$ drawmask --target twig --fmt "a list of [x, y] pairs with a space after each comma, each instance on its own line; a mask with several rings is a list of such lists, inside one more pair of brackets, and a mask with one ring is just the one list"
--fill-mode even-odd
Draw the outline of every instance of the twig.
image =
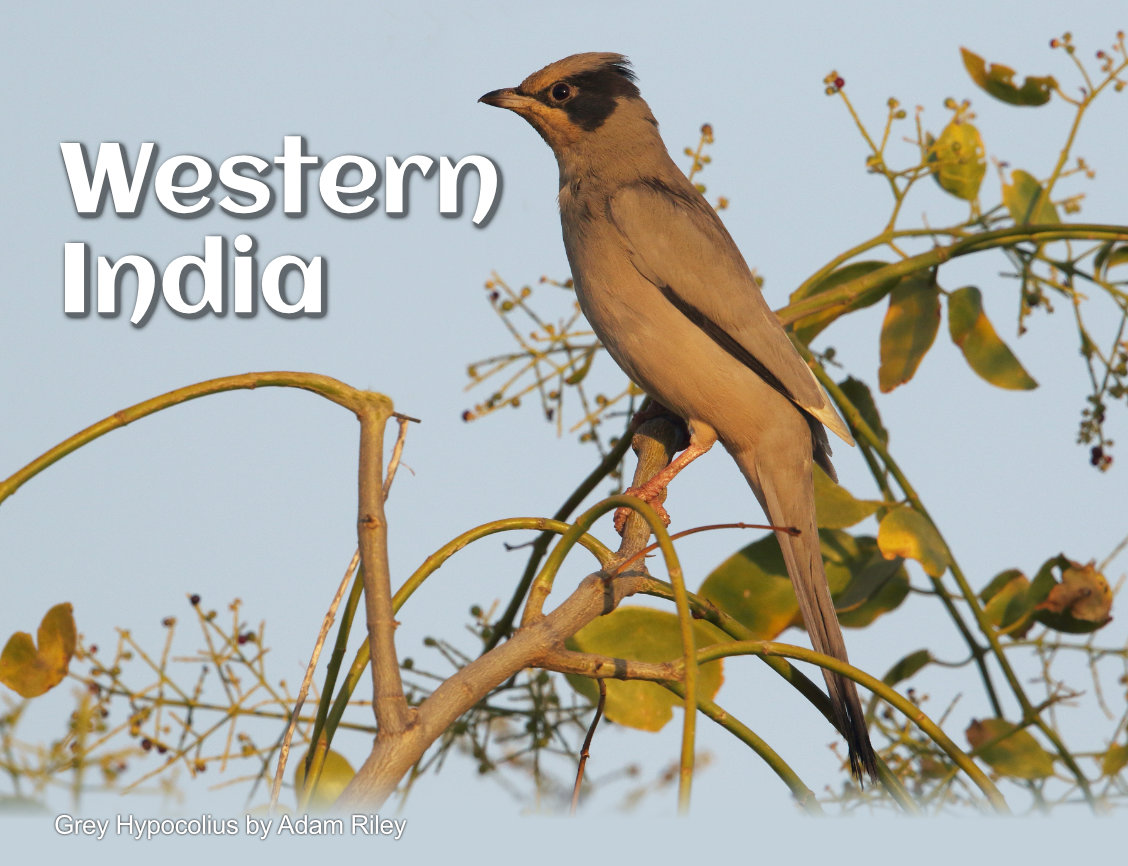
[[279, 750], [279, 758], [272, 788], [268, 812], [272, 815], [276, 807], [289, 754], [292, 737], [297, 725], [328, 632], [335, 619], [337, 610], [347, 589], [352, 581], [355, 570], [359, 563], [359, 550], [354, 553], [324, 618], [293, 709], [291, 713], [289, 722]]
[[606, 698], [606, 684], [603, 678], [597, 680], [599, 695], [593, 718], [582, 746], [571, 802], [571, 814], [575, 814], [577, 807], [586, 763], [590, 755], [590, 748], [596, 728], [602, 716]]

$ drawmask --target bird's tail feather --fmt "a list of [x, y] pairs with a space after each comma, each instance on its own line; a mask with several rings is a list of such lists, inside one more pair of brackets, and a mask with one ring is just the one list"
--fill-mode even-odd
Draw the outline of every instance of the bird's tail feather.
[[[845, 644], [826, 579], [815, 515], [813, 482], [809, 471], [796, 473], [791, 466], [785, 484], [774, 483], [773, 472], [756, 466], [750, 455], [734, 455], [752, 486], [773, 525], [799, 529], [799, 536], [777, 530], [777, 535], [798, 602], [803, 621], [816, 651], [848, 662]], [[837, 726], [848, 742], [852, 775], [860, 782], [864, 773], [877, 779], [877, 763], [854, 681], [823, 669]]]

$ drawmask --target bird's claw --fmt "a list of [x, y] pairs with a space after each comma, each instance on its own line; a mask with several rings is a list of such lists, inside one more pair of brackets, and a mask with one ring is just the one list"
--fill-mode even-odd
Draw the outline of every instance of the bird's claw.
[[[665, 526], [669, 526], [671, 520], [666, 510], [661, 503], [653, 501], [662, 491], [648, 490], [644, 487], [631, 487], [623, 491], [623, 495], [634, 496], [641, 499], [653, 508]], [[614, 516], [614, 526], [616, 531], [622, 536], [628, 517], [635, 511], [631, 507], [624, 506], [617, 509]]]

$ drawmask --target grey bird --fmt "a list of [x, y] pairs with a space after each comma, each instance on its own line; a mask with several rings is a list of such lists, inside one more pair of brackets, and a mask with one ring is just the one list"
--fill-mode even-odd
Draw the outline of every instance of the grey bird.
[[[773, 526], [798, 528], [798, 535], [776, 531], [804, 622], [816, 650], [845, 661], [848, 656], [827, 583], [816, 524], [812, 471], [813, 461], [835, 478], [825, 426], [852, 446], [850, 432], [764, 299], [747, 263], [714, 210], [670, 158], [650, 108], [642, 98], [627, 58], [617, 53], [583, 53], [564, 58], [528, 76], [518, 87], [490, 91], [478, 101], [511, 110], [526, 119], [551, 147], [559, 166], [559, 201], [563, 238], [579, 305], [603, 345], [632, 381], [687, 422], [690, 445], [646, 486], [628, 491], [649, 500], [659, 494], [675, 474], [719, 440], [736, 462]], [[877, 765], [854, 682], [824, 670], [837, 726], [848, 741], [852, 774], [861, 781], [863, 770], [876, 779]]]

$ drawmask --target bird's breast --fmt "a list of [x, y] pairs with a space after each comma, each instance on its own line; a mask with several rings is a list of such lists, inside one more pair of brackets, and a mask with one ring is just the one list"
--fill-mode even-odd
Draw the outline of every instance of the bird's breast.
[[760, 421], [773, 412], [799, 416], [790, 403], [744, 364], [737, 360], [674, 306], [657, 287], [637, 271], [619, 237], [588, 224], [584, 233], [564, 234], [580, 309], [611, 356], [637, 385], [687, 420], [704, 422], [716, 429], [722, 441], [740, 446], [754, 442]]

